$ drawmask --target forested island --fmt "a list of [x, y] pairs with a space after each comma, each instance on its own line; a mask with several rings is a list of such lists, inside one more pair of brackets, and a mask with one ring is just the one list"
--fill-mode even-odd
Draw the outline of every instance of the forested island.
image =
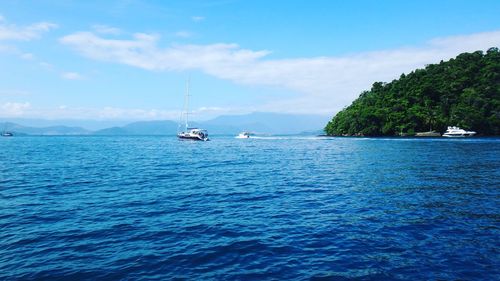
[[435, 130], [441, 133], [445, 131], [447, 126], [456, 126], [477, 131], [479, 135], [500, 135], [500, 53], [498, 48], [491, 48], [485, 53], [478, 51], [471, 53], [463, 53], [448, 61], [429, 65], [422, 69], [418, 69], [406, 75], [402, 74], [399, 79], [388, 83], [378, 82], [374, 83], [370, 91], [363, 92], [352, 104], [336, 114], [326, 126], [325, 131], [327, 135], [358, 136], [382, 136], [413, 135], [417, 132]]

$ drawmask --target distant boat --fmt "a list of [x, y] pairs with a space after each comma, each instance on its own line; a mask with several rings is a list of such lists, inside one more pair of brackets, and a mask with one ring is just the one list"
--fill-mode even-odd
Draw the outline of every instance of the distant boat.
[[5, 123], [4, 129], [1, 133], [0, 135], [4, 137], [12, 137], [13, 135], [13, 133], [8, 131], [7, 130], [7, 123]]
[[234, 137], [240, 139], [245, 139], [250, 138], [253, 134], [254, 133], [246, 132], [242, 132], [237, 135], [239, 136]]
[[[186, 90], [184, 106], [184, 111], [182, 115], [181, 116], [181, 120], [183, 116], [184, 118], [184, 127], [185, 127], [184, 131], [180, 132], [177, 133], [177, 137], [182, 140], [192, 140], [207, 141], [209, 140], [208, 135], [208, 131], [206, 130], [193, 127], [189, 127], [188, 119], [189, 113], [189, 78], [186, 84]], [[180, 124], [179, 127], [181, 126]]]
[[433, 131], [423, 132], [418, 132], [414, 135], [417, 137], [440, 137], [441, 135], [440, 133], [432, 130]]
[[455, 126], [450, 126], [446, 129], [448, 130], [443, 134], [443, 137], [470, 137], [476, 134], [476, 132], [472, 131], [466, 131]]

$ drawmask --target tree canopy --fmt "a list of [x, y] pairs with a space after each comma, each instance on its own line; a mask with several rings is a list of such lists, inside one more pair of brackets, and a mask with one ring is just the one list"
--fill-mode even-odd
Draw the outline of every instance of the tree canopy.
[[485, 53], [478, 51], [471, 53], [463, 53], [448, 61], [429, 65], [422, 69], [418, 69], [406, 75], [402, 74], [399, 79], [389, 83], [375, 82], [370, 91], [363, 92], [352, 104], [336, 114], [326, 126], [324, 131], [329, 135], [346, 135], [389, 136], [434, 130], [444, 132], [447, 126], [455, 126], [476, 131], [481, 135], [500, 135], [500, 52], [498, 48], [491, 48]]

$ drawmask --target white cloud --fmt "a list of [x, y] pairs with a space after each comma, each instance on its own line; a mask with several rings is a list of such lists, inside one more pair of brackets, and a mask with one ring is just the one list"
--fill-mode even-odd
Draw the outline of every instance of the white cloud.
[[177, 37], [184, 38], [188, 38], [192, 36], [192, 33], [188, 31], [179, 31], [175, 33], [176, 38]]
[[15, 97], [26, 96], [30, 95], [30, 92], [23, 90], [0, 90], [0, 97]]
[[52, 70], [54, 69], [54, 65], [51, 64], [46, 62], [40, 62], [39, 65], [45, 69], [48, 70]]
[[61, 105], [53, 108], [31, 108], [23, 113], [23, 117], [55, 119], [96, 119], [107, 120], [111, 119], [116, 120], [178, 120], [180, 113], [179, 111], [174, 111], [155, 109], [123, 108], [114, 107], [110, 106], [98, 108], [73, 107], [65, 105]]
[[[8, 102], [0, 105], [0, 118], [5, 117], [40, 118], [47, 119], [88, 119], [111, 120], [169, 120], [178, 121], [181, 115], [181, 110], [170, 110], [150, 108], [124, 108], [109, 106], [97, 108], [79, 107], [68, 106], [64, 104], [52, 107], [46, 108], [34, 106], [27, 102]], [[242, 109], [234, 108], [208, 107], [201, 107], [191, 111], [192, 115], [190, 119], [198, 121], [213, 118], [222, 114], [232, 114], [249, 113], [249, 111], [242, 111]]]
[[96, 110], [96, 116], [102, 119], [120, 119], [151, 120], [166, 119], [173, 120], [177, 120], [180, 115], [180, 111], [174, 111], [154, 109], [142, 109], [120, 108], [108, 106], [101, 109]]
[[112, 27], [105, 25], [93, 25], [92, 27], [94, 31], [100, 34], [118, 35], [122, 33], [122, 31], [118, 28]]
[[20, 52], [16, 47], [8, 45], [1, 45], [0, 43], [0, 53], [15, 54], [19, 54]]
[[61, 74], [61, 77], [68, 80], [81, 80], [85, 78], [80, 74], [75, 72], [74, 72], [65, 72]]
[[83, 55], [93, 59], [104, 61], [116, 62], [150, 70], [182, 70], [202, 68], [203, 69], [209, 69], [215, 67], [233, 68], [253, 62], [257, 59], [268, 54], [268, 51], [254, 51], [242, 49], [236, 44], [189, 45], [175, 45], [167, 49], [159, 49], [157, 46], [158, 36], [154, 35], [141, 33], [135, 34], [133, 39], [129, 40], [106, 39], [89, 32], [79, 32], [61, 38], [61, 42], [72, 47]]
[[21, 58], [25, 60], [32, 60], [36, 57], [31, 53], [25, 53], [19, 56], [21, 57]]
[[26, 111], [30, 109], [31, 107], [30, 103], [26, 102], [25, 103], [15, 102], [9, 102], [5, 103], [0, 106], [2, 114], [2, 116], [7, 117], [13, 117], [20, 116], [24, 115]]
[[205, 17], [201, 16], [193, 16], [191, 17], [192, 21], [196, 22], [200, 22], [205, 20]]
[[38, 39], [41, 35], [41, 34], [49, 31], [57, 27], [57, 25], [49, 22], [42, 22], [36, 23], [26, 26], [20, 27], [13, 24], [7, 24], [3, 18], [0, 22], [0, 40], [31, 41], [29, 40]]
[[[76, 116], [91, 118], [97, 117], [100, 119], [116, 119], [139, 120], [170, 120], [177, 121], [181, 115], [181, 110], [175, 110], [151, 109], [129, 108], [122, 108], [107, 106], [108, 107], [89, 109], [91, 108], [84, 109], [80, 108], [76, 114]], [[197, 120], [197, 121], [210, 119], [223, 114], [237, 114], [243, 112], [242, 109], [217, 107], [202, 107], [192, 110], [190, 119]], [[65, 107], [64, 109], [69, 113], [75, 116], [75, 109], [73, 108]], [[251, 113], [249, 111], [243, 113]], [[85, 114], [81, 113], [85, 112]]]
[[319, 57], [284, 59], [271, 59], [267, 50], [254, 51], [242, 48], [235, 44], [185, 45], [174, 45], [167, 48], [159, 48], [158, 43], [159, 39], [158, 35], [135, 34], [133, 38], [127, 40], [107, 39], [88, 32], [75, 33], [61, 38], [61, 42], [73, 48], [86, 57], [97, 60], [124, 64], [150, 70], [200, 70], [210, 75], [243, 84], [282, 87], [298, 93], [298, 97], [283, 99], [261, 106], [262, 109], [273, 111], [332, 113], [347, 105], [363, 91], [369, 89], [374, 81], [390, 81], [399, 77], [400, 73], [407, 73], [417, 68], [422, 68], [427, 64], [434, 63], [454, 57], [460, 53], [486, 49], [493, 46], [500, 46], [500, 30], [475, 34], [434, 39], [420, 46], [334, 57]]

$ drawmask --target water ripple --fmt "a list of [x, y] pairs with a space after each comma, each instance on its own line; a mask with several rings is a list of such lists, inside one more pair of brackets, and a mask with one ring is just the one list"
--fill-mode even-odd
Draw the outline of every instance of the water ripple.
[[166, 137], [20, 137], [6, 141], [0, 139], [0, 157], [10, 160], [0, 162], [0, 280], [248, 280], [436, 280], [500, 280], [499, 232], [500, 228], [500, 139], [398, 139], [281, 137], [241, 140], [225, 137], [204, 143], [182, 142]]

